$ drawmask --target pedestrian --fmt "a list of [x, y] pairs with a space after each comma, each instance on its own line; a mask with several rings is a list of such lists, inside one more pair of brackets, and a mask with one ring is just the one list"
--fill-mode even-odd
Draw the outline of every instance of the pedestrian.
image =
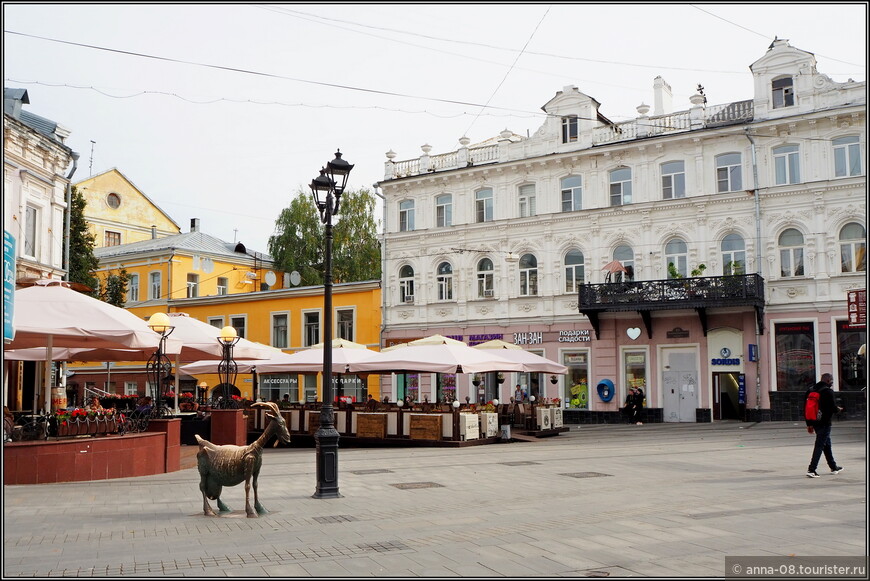
[[817, 420], [806, 419], [807, 432], [816, 435], [811, 459], [806, 475], [810, 478], [818, 478], [817, 468], [823, 453], [832, 474], [838, 474], [844, 469], [837, 464], [833, 456], [831, 443], [832, 417], [835, 413], [843, 409], [836, 404], [834, 392], [831, 387], [833, 383], [833, 377], [831, 373], [826, 373], [821, 376], [821, 380], [806, 392], [804, 399], [805, 403], [811, 392], [818, 392], [819, 396], [818, 401], [820, 416]]
[[516, 384], [516, 386], [514, 396], [514, 400], [517, 402], [522, 402], [523, 400], [523, 393], [520, 384]]
[[630, 387], [624, 403], [624, 410], [630, 424], [636, 424], [638, 420], [637, 419], [636, 388]]
[[635, 391], [634, 399], [635, 403], [635, 420], [636, 425], [642, 425], [642, 421], [640, 421], [641, 413], [644, 407], [645, 395], [641, 387], [637, 387], [634, 391]]

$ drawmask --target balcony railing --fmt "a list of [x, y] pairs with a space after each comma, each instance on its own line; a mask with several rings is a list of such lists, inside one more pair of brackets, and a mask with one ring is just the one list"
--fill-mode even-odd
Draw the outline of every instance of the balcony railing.
[[706, 311], [710, 308], [749, 306], [755, 308], [759, 330], [763, 332], [764, 280], [757, 274], [704, 277], [641, 281], [628, 281], [580, 286], [578, 300], [579, 311], [590, 319], [598, 337], [599, 333], [599, 315], [606, 312], [639, 311], [647, 325], [648, 336], [653, 336], [649, 312], [655, 310], [695, 309], [701, 318], [702, 326], [706, 335]]

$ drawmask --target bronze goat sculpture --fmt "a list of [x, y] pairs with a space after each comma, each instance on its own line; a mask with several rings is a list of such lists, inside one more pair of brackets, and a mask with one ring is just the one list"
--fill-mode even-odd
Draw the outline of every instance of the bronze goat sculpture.
[[[275, 402], [259, 402], [252, 405], [269, 408], [266, 412], [267, 417], [271, 419], [263, 433], [256, 441], [246, 446], [226, 445], [216, 445], [196, 435], [199, 448], [197, 455], [198, 470], [201, 478], [199, 487], [203, 496], [205, 516], [215, 516], [215, 512], [209, 504], [209, 500], [216, 500], [220, 513], [228, 513], [232, 510], [220, 500], [223, 486], [235, 486], [245, 481], [246, 505], [245, 509], [248, 518], [255, 518], [268, 512], [260, 503], [258, 497], [257, 480], [261, 468], [263, 446], [274, 436], [286, 443], [290, 443], [290, 434]], [[250, 492], [252, 485], [254, 493], [254, 509], [250, 501]]]

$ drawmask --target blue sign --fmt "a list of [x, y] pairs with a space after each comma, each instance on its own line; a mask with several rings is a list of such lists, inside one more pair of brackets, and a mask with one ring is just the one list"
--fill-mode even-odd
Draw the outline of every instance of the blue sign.
[[746, 404], [746, 395], [745, 374], [739, 374], [738, 379], [738, 404]]
[[748, 344], [748, 358], [750, 362], [758, 361], [758, 344]]
[[15, 247], [16, 243], [15, 239], [8, 231], [4, 230], [4, 257], [3, 261], [4, 275], [3, 293], [4, 309], [4, 343], [11, 341], [14, 337], [15, 331], [13, 325], [15, 283], [16, 270]]

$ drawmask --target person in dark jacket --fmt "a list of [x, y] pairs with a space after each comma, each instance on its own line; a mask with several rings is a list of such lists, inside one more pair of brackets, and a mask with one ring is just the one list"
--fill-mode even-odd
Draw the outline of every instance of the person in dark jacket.
[[833, 455], [830, 436], [832, 428], [831, 420], [835, 413], [843, 409], [836, 404], [835, 395], [831, 387], [833, 383], [833, 377], [830, 373], [826, 373], [821, 376], [821, 380], [805, 393], [805, 400], [813, 390], [819, 392], [819, 409], [822, 416], [817, 420], [806, 420], [808, 434], [815, 434], [815, 441], [812, 456], [806, 475], [810, 478], [818, 478], [817, 468], [823, 453], [832, 474], [837, 474], [844, 469], [836, 463]]

